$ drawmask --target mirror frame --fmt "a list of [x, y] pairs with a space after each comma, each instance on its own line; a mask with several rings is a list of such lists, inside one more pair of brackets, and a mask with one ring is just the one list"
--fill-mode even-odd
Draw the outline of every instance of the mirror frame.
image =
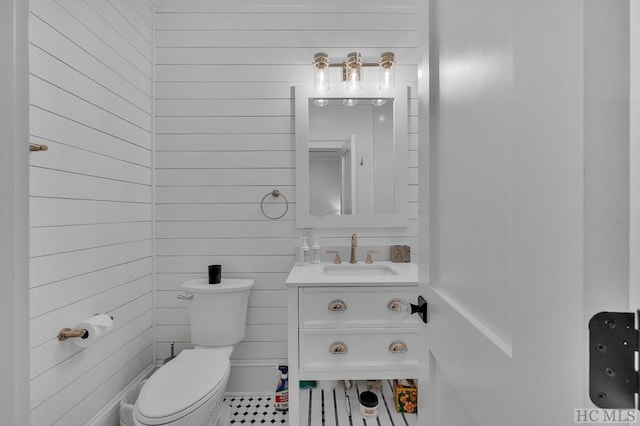
[[[295, 124], [296, 188], [296, 228], [360, 228], [364, 227], [379, 228], [408, 227], [408, 150], [407, 146], [408, 134], [408, 85], [397, 85], [395, 89], [386, 91], [379, 91], [377, 83], [363, 83], [363, 88], [354, 94], [346, 91], [344, 83], [335, 82], [330, 90], [320, 95], [314, 91], [312, 85], [295, 85]], [[382, 98], [393, 99], [393, 130], [395, 146], [395, 179], [394, 214], [319, 215], [309, 213], [309, 99], [320, 98]]]

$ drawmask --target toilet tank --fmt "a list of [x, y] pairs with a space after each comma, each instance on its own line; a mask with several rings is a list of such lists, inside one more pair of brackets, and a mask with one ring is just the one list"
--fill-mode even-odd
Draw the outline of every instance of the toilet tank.
[[188, 281], [182, 284], [182, 289], [194, 296], [189, 303], [191, 338], [191, 343], [202, 346], [223, 346], [234, 345], [243, 339], [245, 335], [249, 293], [254, 283], [254, 279], [224, 279], [218, 284], [209, 284], [207, 279], [197, 279]]

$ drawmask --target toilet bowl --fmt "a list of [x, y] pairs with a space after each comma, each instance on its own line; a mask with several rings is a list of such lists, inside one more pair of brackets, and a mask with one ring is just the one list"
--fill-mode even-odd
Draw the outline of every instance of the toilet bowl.
[[253, 284], [253, 280], [245, 279], [223, 279], [220, 284], [209, 285], [207, 280], [192, 280], [181, 285], [188, 295], [182, 297], [192, 299], [189, 303], [191, 327], [191, 342], [195, 345], [194, 349], [183, 350], [173, 359], [158, 369], [144, 384], [134, 407], [134, 425], [141, 426], [169, 425], [174, 426], [203, 426], [207, 425], [228, 426], [230, 411], [223, 406], [224, 394], [230, 371], [230, 356], [236, 343], [244, 338], [249, 291]]

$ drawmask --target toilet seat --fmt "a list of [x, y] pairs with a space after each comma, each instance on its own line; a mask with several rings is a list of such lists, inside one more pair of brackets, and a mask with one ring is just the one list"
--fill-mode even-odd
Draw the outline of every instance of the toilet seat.
[[176, 421], [192, 413], [220, 393], [224, 392], [230, 369], [229, 357], [226, 350], [207, 349], [201, 350], [184, 350], [175, 358], [155, 372], [145, 383], [136, 402], [134, 415], [137, 422], [142, 425], [160, 425]]

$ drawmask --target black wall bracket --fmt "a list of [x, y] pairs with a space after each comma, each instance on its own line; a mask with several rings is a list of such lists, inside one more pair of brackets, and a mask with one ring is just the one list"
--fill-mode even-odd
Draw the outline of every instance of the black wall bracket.
[[[635, 394], [640, 392], [638, 374], [636, 367], [636, 353], [639, 349], [639, 334], [635, 327], [635, 314], [626, 312], [600, 312], [592, 317], [589, 323], [589, 392], [591, 401], [598, 407], [605, 409], [636, 409]], [[640, 318], [640, 310], [637, 314]]]

